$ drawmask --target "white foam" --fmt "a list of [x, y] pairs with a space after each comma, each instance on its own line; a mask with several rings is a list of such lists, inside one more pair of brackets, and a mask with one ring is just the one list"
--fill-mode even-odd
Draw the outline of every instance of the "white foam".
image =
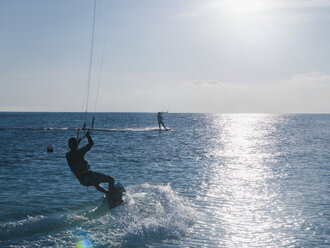
[[130, 246], [133, 245], [143, 245], [143, 244], [166, 239], [178, 239], [184, 235], [192, 223], [194, 214], [187, 201], [174, 192], [170, 185], [159, 186], [159, 185], [154, 186], [148, 184], [144, 184], [131, 187], [127, 195], [128, 207], [124, 208], [125, 213], [121, 219], [123, 226], [126, 224], [125, 229], [125, 234], [123, 235], [124, 245]]
[[0, 225], [0, 240], [5, 240], [7, 244], [17, 244], [18, 247], [24, 245], [28, 241], [29, 246], [37, 245], [44, 246], [72, 247], [80, 240], [86, 239], [90, 241], [94, 247], [125, 246], [141, 246], [169, 239], [178, 239], [186, 234], [193, 222], [195, 214], [187, 200], [180, 196], [172, 189], [170, 185], [155, 185], [144, 184], [126, 187], [127, 194], [124, 198], [124, 203], [109, 211], [105, 198], [102, 197], [98, 203], [92, 209], [60, 214], [55, 214], [48, 216], [43, 216], [29, 217], [20, 221]]

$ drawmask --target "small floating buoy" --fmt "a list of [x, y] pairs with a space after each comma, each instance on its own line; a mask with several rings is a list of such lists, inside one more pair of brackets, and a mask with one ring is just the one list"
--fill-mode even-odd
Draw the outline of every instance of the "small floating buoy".
[[47, 152], [54, 152], [54, 146], [55, 145], [51, 144], [47, 146]]

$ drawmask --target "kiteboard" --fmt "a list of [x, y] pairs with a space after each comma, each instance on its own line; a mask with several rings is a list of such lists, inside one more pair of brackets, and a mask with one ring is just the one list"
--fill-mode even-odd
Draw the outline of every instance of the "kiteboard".
[[165, 129], [156, 129], [159, 131], [171, 131], [171, 128], [167, 128]]
[[122, 199], [122, 198], [125, 194], [126, 190], [122, 184], [118, 183], [116, 184], [115, 185], [115, 191], [111, 198], [109, 196], [108, 199], [108, 204], [110, 209], [116, 207], [124, 202]]

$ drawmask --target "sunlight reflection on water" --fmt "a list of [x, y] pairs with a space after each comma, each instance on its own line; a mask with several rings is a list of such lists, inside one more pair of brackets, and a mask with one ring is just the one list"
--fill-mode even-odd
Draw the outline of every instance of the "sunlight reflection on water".
[[292, 238], [288, 236], [283, 237], [282, 231], [276, 230], [276, 226], [285, 225], [285, 221], [296, 221], [292, 220], [281, 219], [281, 212], [285, 207], [285, 203], [281, 201], [281, 197], [278, 192], [273, 180], [274, 176], [272, 171], [267, 162], [272, 160], [274, 151], [267, 148], [273, 146], [274, 140], [270, 138], [276, 123], [283, 121], [280, 116], [257, 114], [247, 114], [245, 115], [215, 115], [212, 121], [213, 130], [216, 130], [213, 139], [209, 155], [215, 158], [214, 162], [210, 168], [212, 176], [211, 180], [205, 186], [206, 195], [204, 199], [210, 203], [208, 207], [209, 212], [216, 221], [212, 222], [212, 229], [214, 233], [214, 239], [218, 234], [218, 245], [229, 247], [233, 247], [237, 246], [244, 247], [279, 245], [293, 242]]

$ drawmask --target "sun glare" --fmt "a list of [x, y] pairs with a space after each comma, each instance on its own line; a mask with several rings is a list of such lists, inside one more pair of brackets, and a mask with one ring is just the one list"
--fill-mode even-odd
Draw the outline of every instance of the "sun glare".
[[238, 13], [247, 12], [251, 12], [258, 11], [262, 10], [265, 6], [265, 2], [267, 1], [257, 0], [227, 0], [226, 3], [227, 6], [230, 11]]

